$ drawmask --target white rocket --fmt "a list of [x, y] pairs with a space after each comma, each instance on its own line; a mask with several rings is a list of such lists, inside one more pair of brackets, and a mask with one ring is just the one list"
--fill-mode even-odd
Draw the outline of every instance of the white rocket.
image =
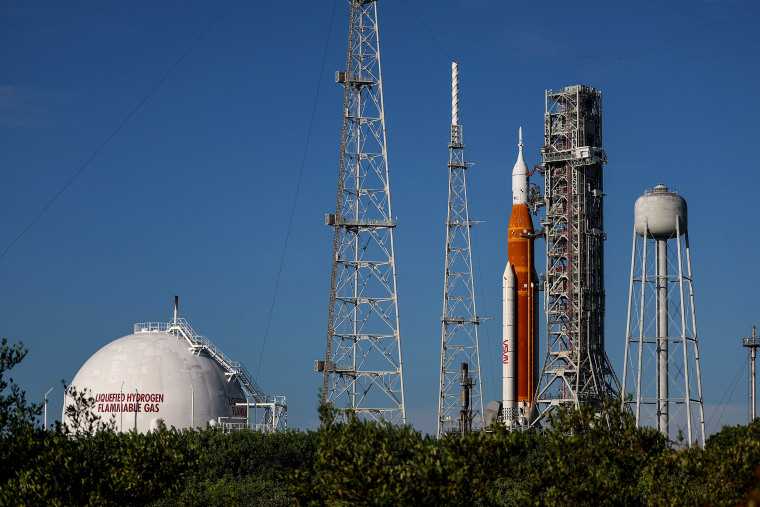
[[515, 319], [516, 301], [516, 288], [517, 280], [510, 262], [508, 262], [503, 275], [503, 373], [503, 407], [505, 419], [511, 421], [516, 407], [516, 336], [517, 332]]

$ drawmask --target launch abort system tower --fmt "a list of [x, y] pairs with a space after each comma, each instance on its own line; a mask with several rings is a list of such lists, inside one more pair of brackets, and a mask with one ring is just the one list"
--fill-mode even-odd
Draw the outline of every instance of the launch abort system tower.
[[[482, 428], [483, 416], [480, 363], [478, 343], [478, 326], [480, 322], [476, 314], [470, 235], [470, 228], [473, 223], [469, 218], [467, 198], [466, 172], [468, 168], [464, 153], [463, 128], [459, 121], [458, 65], [455, 61], [452, 65], [452, 111], [451, 140], [449, 144], [449, 184], [443, 312], [440, 387], [437, 434], [439, 438], [446, 433], [461, 433], [473, 429], [478, 430]], [[467, 402], [469, 408], [465, 417], [461, 413], [462, 401]], [[469, 396], [463, 394], [463, 386]]]
[[545, 129], [545, 144], [541, 150], [545, 189], [546, 219], [542, 221], [547, 250], [545, 282], [545, 306], [547, 341], [547, 353], [542, 369], [536, 398], [539, 408], [536, 422], [557, 405], [576, 407], [581, 403], [596, 404], [616, 395], [620, 387], [605, 351], [604, 323], [605, 307], [604, 277], [603, 168], [607, 161], [602, 145], [602, 92], [590, 87], [575, 85], [556, 91], [546, 90]]
[[335, 227], [326, 353], [324, 361], [316, 360], [315, 369], [324, 373], [323, 397], [339, 409], [351, 408], [361, 416], [401, 424], [406, 422], [404, 398], [393, 236], [396, 221], [392, 218], [389, 183], [376, 2], [372, 0], [351, 0], [346, 71], [336, 73], [336, 81], [344, 85], [343, 115], [336, 212], [326, 216], [326, 224]]

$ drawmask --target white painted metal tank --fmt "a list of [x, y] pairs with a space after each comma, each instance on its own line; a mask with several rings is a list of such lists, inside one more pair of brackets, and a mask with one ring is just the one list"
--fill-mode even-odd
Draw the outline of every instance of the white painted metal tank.
[[[136, 324], [135, 333], [118, 339], [106, 345], [94, 354], [81, 368], [70, 384], [80, 392], [85, 390], [95, 398], [95, 413], [105, 421], [113, 420], [117, 430], [146, 432], [156, 428], [160, 418], [167, 427], [185, 428], [202, 427], [220, 417], [246, 417], [246, 408], [234, 405], [246, 401], [246, 395], [236, 380], [229, 380], [223, 367], [203, 350], [194, 352], [185, 337], [169, 331], [168, 324]], [[63, 406], [71, 403], [67, 395]], [[64, 412], [63, 422], [67, 423]]]
[[647, 230], [649, 238], [668, 238], [676, 236], [676, 219], [680, 221], [678, 226], [681, 236], [687, 231], [687, 205], [685, 199], [677, 194], [675, 190], [669, 189], [664, 184], [659, 184], [636, 200], [634, 209], [635, 221], [635, 230], [638, 235], [643, 237]]

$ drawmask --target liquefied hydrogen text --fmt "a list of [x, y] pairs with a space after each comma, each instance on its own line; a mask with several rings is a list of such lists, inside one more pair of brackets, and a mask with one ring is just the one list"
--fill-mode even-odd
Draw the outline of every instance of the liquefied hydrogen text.
[[160, 409], [160, 405], [164, 400], [164, 393], [120, 393], [96, 393], [95, 398], [98, 412], [144, 412], [157, 413]]

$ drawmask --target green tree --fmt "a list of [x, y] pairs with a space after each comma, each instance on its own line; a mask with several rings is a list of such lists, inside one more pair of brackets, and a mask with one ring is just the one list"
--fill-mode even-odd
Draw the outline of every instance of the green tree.
[[320, 408], [321, 425], [317, 437], [318, 445], [316, 461], [313, 470], [298, 470], [292, 479], [291, 493], [298, 503], [304, 505], [325, 504], [392, 505], [466, 505], [493, 500], [493, 484], [496, 479], [514, 480], [518, 475], [518, 456], [526, 454], [535, 442], [534, 435], [501, 431], [493, 433], [473, 433], [463, 436], [449, 436], [439, 440], [422, 434], [409, 426], [396, 427], [386, 423], [362, 420], [349, 411], [347, 423], [336, 423], [337, 409], [323, 403]]
[[545, 432], [545, 444], [542, 448], [543, 457], [541, 468], [531, 467], [526, 476], [524, 487], [517, 493], [517, 503], [538, 505], [551, 504], [590, 504], [623, 505], [646, 503], [649, 488], [653, 479], [652, 470], [657, 457], [667, 448], [667, 441], [658, 431], [648, 428], [637, 428], [634, 417], [621, 409], [619, 400], [610, 400], [600, 406], [582, 405], [577, 409], [560, 408], [547, 416], [547, 423], [550, 429]]
[[7, 339], [3, 337], [0, 347], [0, 435], [7, 435], [26, 425], [32, 425], [36, 423], [36, 419], [42, 412], [42, 404], [29, 403], [26, 399], [25, 392], [10, 378], [6, 381], [6, 374], [22, 361], [29, 351], [24, 348], [22, 343], [14, 343], [9, 345]]
[[175, 497], [163, 500], [160, 504], [207, 505], [268, 505], [272, 506], [293, 504], [288, 492], [288, 477], [294, 474], [296, 469], [310, 470], [313, 466], [316, 452], [316, 431], [303, 432], [292, 430], [274, 433], [267, 433], [246, 430], [224, 433], [220, 430], [208, 428], [201, 432], [187, 437], [196, 439], [202, 451], [198, 464], [186, 478], [184, 490]]

